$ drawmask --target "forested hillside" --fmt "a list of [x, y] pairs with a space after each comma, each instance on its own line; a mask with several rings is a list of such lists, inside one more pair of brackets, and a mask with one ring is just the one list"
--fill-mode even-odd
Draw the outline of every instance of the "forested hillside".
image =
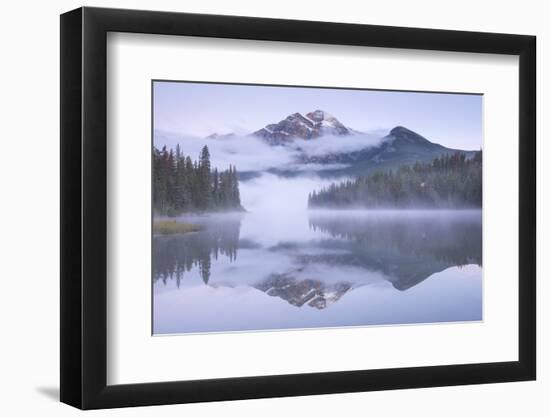
[[402, 166], [394, 170], [381, 172], [336, 184], [332, 184], [328, 187], [309, 194], [308, 204], [309, 208], [454, 208], [482, 207], [482, 152], [478, 151], [472, 158], [467, 158], [464, 153], [457, 152], [451, 155], [447, 154], [436, 158], [430, 163], [416, 163], [412, 165]]
[[204, 146], [199, 157], [198, 161], [193, 161], [190, 156], [183, 155], [178, 144], [175, 151], [164, 147], [160, 150], [153, 148], [153, 207], [156, 214], [172, 216], [188, 212], [223, 211], [243, 210], [240, 201], [240, 195], [236, 167], [230, 165], [229, 169], [219, 172], [217, 168], [211, 169], [210, 154], [207, 146]]

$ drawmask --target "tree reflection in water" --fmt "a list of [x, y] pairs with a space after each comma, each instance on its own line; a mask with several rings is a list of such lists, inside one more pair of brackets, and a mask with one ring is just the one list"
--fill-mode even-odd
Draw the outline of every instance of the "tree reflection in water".
[[[305, 219], [305, 227], [314, 232], [311, 237], [292, 241], [281, 241], [274, 245], [264, 246], [240, 236], [242, 216], [213, 215], [195, 218], [191, 221], [204, 225], [202, 231], [173, 236], [154, 236], [153, 243], [153, 281], [175, 279], [178, 287], [184, 274], [196, 267], [205, 285], [210, 282], [212, 262], [223, 256], [223, 262], [236, 262], [238, 249], [246, 249], [257, 267], [251, 275], [242, 274], [220, 283], [220, 277], [216, 277], [216, 285], [228, 286], [247, 285], [284, 300], [297, 307], [307, 306], [323, 309], [338, 301], [347, 293], [368, 283], [373, 272], [391, 283], [396, 290], [404, 291], [418, 284], [434, 274], [450, 267], [482, 263], [482, 235], [481, 210], [446, 212], [339, 212], [311, 213]], [[274, 253], [288, 261], [283, 264], [267, 264], [262, 260]], [[351, 267], [365, 272], [351, 277], [347, 272]]]
[[317, 255], [304, 257], [303, 262], [316, 262], [323, 261], [328, 263], [361, 266], [371, 270], [383, 272], [397, 289], [405, 290], [419, 283], [431, 275], [452, 266], [463, 266], [469, 264], [482, 265], [482, 236], [481, 211], [451, 213], [441, 212], [393, 215], [389, 214], [356, 216], [351, 217], [344, 213], [340, 216], [334, 215], [312, 214], [308, 220], [311, 228], [328, 234], [332, 239], [327, 239], [320, 243], [321, 247], [336, 249], [345, 249], [344, 253], [333, 255]]
[[153, 236], [153, 281], [162, 280], [165, 284], [167, 279], [176, 279], [178, 288], [185, 272], [189, 272], [194, 267], [198, 267], [201, 276], [205, 284], [209, 282], [212, 258], [217, 260], [219, 256], [226, 256], [231, 263], [236, 260], [239, 241], [241, 219], [239, 215], [226, 216], [220, 221], [209, 219], [207, 223], [204, 219], [197, 218], [194, 223], [204, 224], [205, 230], [180, 235], [164, 236]]

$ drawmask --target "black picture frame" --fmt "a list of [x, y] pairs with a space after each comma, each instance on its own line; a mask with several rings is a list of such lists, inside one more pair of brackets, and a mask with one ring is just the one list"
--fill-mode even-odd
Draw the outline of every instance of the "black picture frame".
[[[88, 409], [336, 393], [534, 380], [536, 376], [536, 126], [536, 38], [532, 36], [288, 20], [83, 7], [61, 15], [61, 310], [61, 401], [82, 409]], [[119, 385], [107, 386], [107, 180], [106, 41], [108, 32], [121, 32], [312, 43], [515, 55], [519, 57], [519, 293], [519, 361], [487, 363], [282, 375]]]

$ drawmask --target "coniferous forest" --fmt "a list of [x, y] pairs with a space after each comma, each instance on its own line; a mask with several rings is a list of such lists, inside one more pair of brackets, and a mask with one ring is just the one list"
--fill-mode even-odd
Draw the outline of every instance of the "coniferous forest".
[[220, 171], [216, 168], [211, 169], [210, 154], [207, 146], [203, 147], [198, 160], [193, 161], [190, 156], [183, 155], [178, 144], [174, 150], [164, 147], [160, 150], [153, 148], [153, 207], [156, 214], [174, 216], [184, 213], [193, 212], [222, 211], [242, 211], [236, 167], [231, 164], [228, 170]]
[[472, 158], [467, 158], [466, 154], [458, 152], [451, 155], [447, 154], [434, 159], [431, 163], [416, 163], [385, 172], [381, 172], [336, 184], [332, 184], [328, 187], [309, 194], [308, 203], [308, 208], [405, 208], [409, 207], [424, 208], [480, 208], [482, 204], [482, 152], [478, 151]]

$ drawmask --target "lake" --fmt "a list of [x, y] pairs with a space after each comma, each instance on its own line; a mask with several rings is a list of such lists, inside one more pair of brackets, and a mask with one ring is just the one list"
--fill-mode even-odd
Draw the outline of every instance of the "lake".
[[169, 334], [319, 328], [330, 327], [478, 321], [482, 319], [482, 210], [429, 211], [310, 211], [299, 209], [282, 213], [265, 209], [237, 214], [184, 215], [177, 220], [202, 225], [204, 230], [185, 234], [153, 237], [153, 334]]

